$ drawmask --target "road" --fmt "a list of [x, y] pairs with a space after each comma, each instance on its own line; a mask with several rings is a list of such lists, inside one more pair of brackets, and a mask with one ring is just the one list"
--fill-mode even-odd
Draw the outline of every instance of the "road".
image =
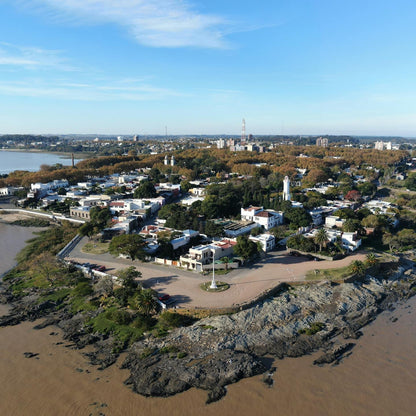
[[323, 261], [317, 262], [309, 260], [305, 257], [293, 257], [282, 251], [269, 253], [264, 260], [260, 261], [249, 268], [243, 268], [235, 270], [226, 275], [217, 276], [217, 279], [229, 284], [230, 288], [223, 292], [210, 293], [201, 290], [199, 285], [211, 279], [211, 276], [202, 276], [201, 274], [172, 267], [116, 258], [107, 253], [99, 255], [82, 253], [81, 249], [88, 240], [85, 236], [66, 259], [82, 263], [87, 262], [106, 266], [109, 273], [114, 274], [119, 270], [134, 265], [142, 274], [141, 282], [146, 287], [150, 287], [161, 294], [168, 293], [175, 299], [177, 307], [190, 308], [225, 308], [240, 305], [254, 299], [261, 293], [274, 287], [283, 282], [296, 282], [303, 281], [307, 271], [315, 269], [327, 269], [347, 266], [354, 260], [365, 260], [365, 254], [361, 253], [354, 254], [341, 260], [333, 261]]

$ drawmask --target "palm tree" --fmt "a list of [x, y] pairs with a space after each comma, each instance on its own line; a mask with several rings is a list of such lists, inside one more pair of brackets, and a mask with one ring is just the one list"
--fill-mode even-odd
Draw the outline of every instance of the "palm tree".
[[320, 228], [317, 232], [315, 236], [315, 243], [319, 245], [320, 249], [319, 248], [320, 253], [322, 251], [322, 247], [325, 246], [328, 241], [328, 236], [327, 232], [324, 228]]
[[368, 253], [366, 257], [366, 264], [371, 267], [377, 265], [379, 261], [375, 255], [374, 253]]
[[365, 266], [363, 262], [359, 260], [356, 260], [352, 262], [349, 267], [349, 271], [353, 274], [358, 274], [356, 275], [361, 276], [365, 274], [366, 267]]
[[149, 289], [143, 289], [137, 294], [136, 299], [136, 305], [137, 309], [147, 316], [151, 314], [152, 312], [156, 311], [158, 304], [153, 290]]
[[229, 257], [225, 256], [221, 258], [221, 261], [224, 265], [225, 263], [225, 270], [228, 270], [228, 264], [232, 263], [232, 261]]

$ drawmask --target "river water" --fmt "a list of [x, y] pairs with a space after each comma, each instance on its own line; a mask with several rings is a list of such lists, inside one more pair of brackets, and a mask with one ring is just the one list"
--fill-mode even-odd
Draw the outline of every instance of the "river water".
[[[37, 330], [32, 329], [36, 323], [24, 323], [14, 327], [0, 328], [0, 415], [79, 415], [154, 416], [168, 414], [172, 416], [272, 415], [285, 416], [333, 416], [408, 416], [416, 414], [416, 297], [397, 306], [396, 310], [383, 312], [371, 325], [364, 328], [364, 335], [358, 340], [352, 354], [336, 366], [317, 367], [312, 364], [317, 354], [294, 359], [276, 360], [274, 364], [277, 368], [274, 378], [274, 386], [269, 388], [262, 381], [262, 376], [254, 377], [229, 386], [227, 397], [216, 403], [205, 405], [206, 393], [195, 389], [170, 398], [145, 398], [131, 392], [122, 382], [128, 377], [128, 371], [119, 369], [122, 359], [114, 367], [101, 371], [88, 364], [81, 351], [74, 350], [66, 343], [62, 343], [59, 331], [53, 327]], [[25, 236], [17, 238], [23, 228], [0, 224], [0, 239], [9, 242], [0, 246], [0, 274], [9, 267], [9, 257], [23, 245]], [[24, 358], [23, 352], [39, 353], [35, 358]], [[7, 313], [7, 307], [0, 305], [0, 313]]]
[[[71, 159], [65, 156], [50, 153], [30, 152], [12, 151], [0, 150], [0, 174], [5, 174], [16, 170], [37, 171], [39, 170], [42, 164], [53, 165], [59, 163], [63, 165], [71, 165]], [[80, 159], [75, 159], [76, 164]]]

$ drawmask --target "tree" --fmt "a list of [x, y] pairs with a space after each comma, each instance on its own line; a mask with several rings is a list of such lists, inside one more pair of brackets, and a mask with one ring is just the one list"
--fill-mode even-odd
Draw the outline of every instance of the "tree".
[[392, 252], [396, 250], [400, 247], [400, 243], [398, 237], [390, 233], [384, 233], [382, 237], [382, 243], [389, 246], [389, 251]]
[[357, 275], [361, 276], [365, 274], [366, 268], [363, 262], [359, 260], [354, 260], [349, 266], [349, 272], [353, 274], [357, 274]]
[[343, 208], [336, 211], [336, 214], [339, 218], [344, 219], [355, 219], [356, 217], [356, 215], [354, 211], [350, 208]]
[[381, 225], [380, 220], [380, 216], [372, 214], [365, 217], [363, 218], [361, 222], [363, 226], [363, 227], [370, 228], [376, 228], [380, 226]]
[[121, 283], [123, 287], [128, 288], [136, 289], [138, 286], [138, 282], [135, 280], [142, 277], [142, 273], [141, 272], [136, 270], [135, 266], [130, 266], [130, 267], [123, 269], [118, 272], [118, 278]]
[[315, 243], [319, 245], [319, 249], [320, 253], [322, 251], [322, 247], [327, 245], [328, 239], [328, 234], [325, 228], [320, 228], [317, 232], [314, 239]]
[[238, 236], [237, 239], [237, 243], [234, 247], [233, 250], [236, 255], [241, 257], [245, 260], [249, 259], [255, 256], [258, 252], [258, 247], [256, 243], [250, 240], [249, 240], [247, 236]]
[[158, 195], [157, 194], [156, 190], [152, 182], [148, 181], [145, 181], [139, 185], [134, 192], [134, 198], [140, 198], [138, 199], [149, 198], [154, 198]]
[[301, 227], [306, 227], [311, 224], [312, 220], [312, 219], [310, 215], [305, 209], [296, 207], [297, 208], [290, 208], [285, 214], [285, 219], [289, 221], [289, 225], [290, 229], [297, 229]]
[[370, 196], [374, 194], [377, 190], [377, 186], [375, 185], [371, 182], [365, 182], [358, 185], [357, 188], [360, 193], [365, 196]]
[[158, 306], [154, 291], [151, 289], [143, 289], [135, 296], [135, 305], [138, 310], [147, 316], [156, 311]]
[[121, 254], [126, 255], [130, 257], [132, 261], [136, 259], [144, 260], [145, 256], [145, 253], [143, 249], [145, 243], [142, 237], [136, 234], [125, 234], [123, 235], [117, 236], [112, 239], [109, 246], [109, 252], [112, 254], [117, 256]]
[[95, 206], [97, 207], [92, 207], [90, 211], [90, 218], [92, 223], [100, 229], [103, 229], [108, 223], [111, 220], [112, 216], [110, 209], [107, 207], [101, 207]]
[[359, 191], [355, 190], [351, 190], [345, 195], [345, 199], [356, 202], [360, 200], [361, 199], [361, 195]]
[[205, 229], [205, 234], [206, 234], [211, 237], [219, 237], [223, 235], [224, 231], [223, 227], [219, 224], [217, 224], [213, 221], [210, 221], [210, 220], [206, 222]]
[[93, 223], [91, 222], [87, 222], [83, 224], [82, 224], [79, 229], [79, 234], [82, 236], [87, 236], [91, 239], [95, 232], [95, 227]]
[[305, 252], [314, 252], [316, 251], [316, 247], [314, 243], [311, 239], [305, 237], [301, 234], [299, 234], [288, 238], [286, 243], [287, 247], [287, 248], [291, 248], [297, 250], [299, 250]]
[[225, 270], [228, 270], [228, 265], [233, 262], [232, 261], [229, 257], [225, 256], [220, 259], [220, 260], [224, 265], [225, 263]]
[[379, 261], [375, 255], [374, 253], [368, 253], [366, 256], [366, 265], [370, 267], [375, 266]]
[[363, 228], [360, 221], [355, 219], [347, 218], [349, 219], [346, 219], [342, 227], [344, 232], [351, 232], [362, 231]]

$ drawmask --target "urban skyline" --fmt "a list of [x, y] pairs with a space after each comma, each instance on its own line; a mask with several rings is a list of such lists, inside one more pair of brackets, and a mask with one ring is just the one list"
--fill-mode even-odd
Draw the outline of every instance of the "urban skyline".
[[416, 129], [414, 96], [416, 83], [411, 70], [415, 60], [413, 49], [416, 32], [413, 24], [416, 5], [409, 0], [360, 2], [355, 0], [345, 3], [322, 0], [312, 2], [307, 0], [274, 2], [266, 0], [259, 6], [247, 1], [221, 1], [131, 0], [119, 4], [108, 0], [1, 0], [0, 5], [0, 133], [159, 134], [164, 136], [167, 125], [170, 134], [239, 134], [242, 117], [247, 121], [246, 134], [264, 134], [311, 135], [330, 134], [414, 136]]

